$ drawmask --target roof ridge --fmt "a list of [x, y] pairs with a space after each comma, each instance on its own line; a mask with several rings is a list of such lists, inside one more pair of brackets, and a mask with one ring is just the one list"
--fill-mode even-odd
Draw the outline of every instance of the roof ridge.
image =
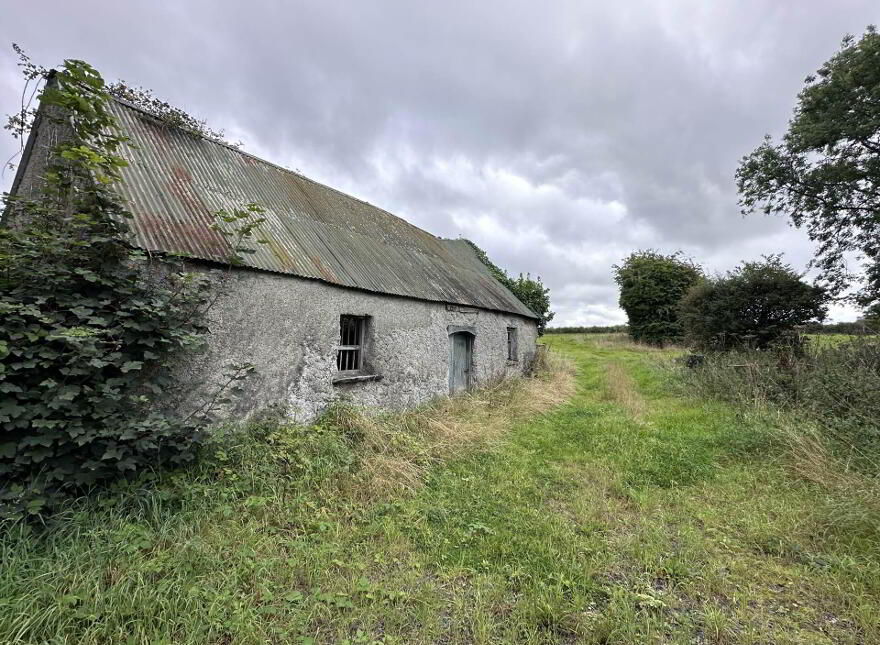
[[[411, 227], [438, 239], [449, 239], [438, 236], [381, 207], [371, 203], [363, 199], [313, 179], [305, 175], [238, 148], [231, 144], [208, 136], [200, 132], [188, 130], [176, 125], [166, 123], [167, 126], [182, 131], [189, 135], [226, 148], [233, 152], [247, 157], [287, 173], [348, 198], [379, 210]], [[111, 100], [158, 121], [164, 121], [160, 116], [125, 99], [111, 95]]]

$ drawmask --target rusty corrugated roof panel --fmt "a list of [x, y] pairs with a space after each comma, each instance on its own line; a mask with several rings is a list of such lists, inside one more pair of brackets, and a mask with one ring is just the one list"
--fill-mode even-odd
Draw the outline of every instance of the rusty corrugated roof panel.
[[138, 246], [148, 250], [184, 255], [225, 264], [233, 251], [226, 237], [211, 227], [218, 221], [213, 214], [220, 209], [231, 210], [253, 201], [266, 209], [258, 237], [268, 239], [268, 244], [248, 243], [255, 253], [242, 254], [244, 265], [258, 269], [316, 279], [342, 286], [377, 292], [509, 312], [530, 317], [536, 316], [491, 275], [464, 240], [449, 240], [436, 237], [379, 208], [240, 151], [168, 126], [123, 102], [113, 102], [112, 110], [123, 130], [135, 145], [123, 152], [130, 165], [122, 171], [121, 191], [134, 218], [129, 222]]

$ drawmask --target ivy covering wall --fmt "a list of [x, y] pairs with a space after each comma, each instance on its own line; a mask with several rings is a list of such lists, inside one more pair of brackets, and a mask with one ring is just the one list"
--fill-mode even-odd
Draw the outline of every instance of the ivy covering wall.
[[100, 74], [84, 61], [69, 60], [55, 73], [37, 67], [21, 54], [26, 84], [39, 84], [40, 110], [24, 110], [10, 118], [8, 129], [23, 138], [35, 121], [61, 134], [41, 174], [26, 193], [6, 197], [6, 212], [0, 232], [0, 482], [0, 518], [44, 513], [59, 497], [114, 478], [191, 460], [207, 419], [201, 410], [184, 416], [151, 404], [158, 396], [173, 386], [174, 362], [181, 353], [201, 345], [205, 334], [204, 315], [212, 296], [207, 281], [163, 263], [162, 271], [150, 271], [151, 258], [127, 244], [126, 210], [113, 189], [126, 162], [119, 153], [128, 141], [107, 109], [110, 94]]

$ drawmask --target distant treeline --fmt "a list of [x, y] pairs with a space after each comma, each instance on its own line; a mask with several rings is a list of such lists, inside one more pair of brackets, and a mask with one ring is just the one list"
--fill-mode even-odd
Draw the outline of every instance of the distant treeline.
[[[862, 320], [832, 323], [811, 323], [798, 327], [802, 333], [815, 334], [880, 334], [880, 329]], [[629, 333], [629, 328], [627, 324], [607, 326], [576, 326], [548, 327], [545, 333], [551, 334], [556, 333], [578, 333], [591, 334], [614, 333]]]
[[581, 326], [553, 327], [547, 328], [545, 333], [581, 333], [590, 334], [613, 333], [628, 333], [629, 330], [628, 325], [601, 326]]

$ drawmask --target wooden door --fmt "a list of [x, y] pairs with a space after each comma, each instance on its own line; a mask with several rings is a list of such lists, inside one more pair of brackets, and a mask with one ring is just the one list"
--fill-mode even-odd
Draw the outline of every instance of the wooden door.
[[471, 376], [473, 341], [473, 336], [465, 332], [457, 332], [450, 336], [451, 347], [450, 356], [449, 382], [450, 394], [454, 394], [469, 389], [471, 385]]

